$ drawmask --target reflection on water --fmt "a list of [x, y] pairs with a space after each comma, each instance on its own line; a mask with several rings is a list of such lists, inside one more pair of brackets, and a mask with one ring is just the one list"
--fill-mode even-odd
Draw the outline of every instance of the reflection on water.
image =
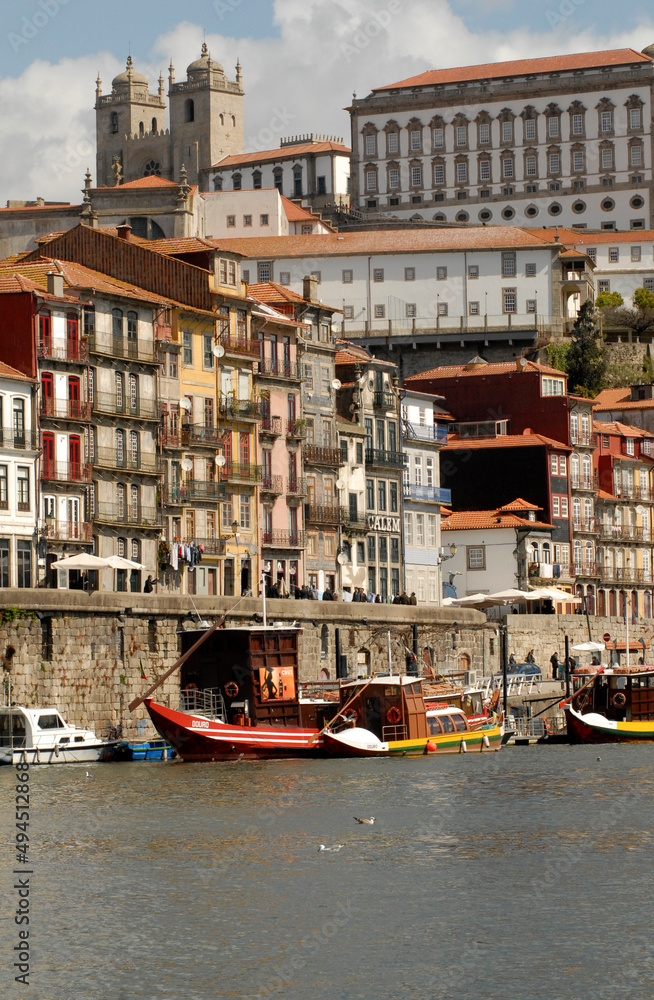
[[[219, 764], [147, 763], [96, 765], [87, 780], [85, 766], [31, 768], [34, 905], [32, 995], [39, 1000], [92, 1000], [286, 997], [313, 1000], [428, 1000], [650, 999], [654, 994], [654, 943], [650, 943], [654, 785], [650, 746], [601, 747], [601, 762], [594, 747], [521, 747], [492, 754], [410, 760], [324, 761]], [[3, 891], [11, 886], [13, 818], [5, 808], [2, 819]], [[2, 986], [10, 987], [11, 916], [2, 916]], [[13, 771], [0, 771], [2, 801], [12, 799]], [[375, 815], [374, 827], [356, 825], [353, 815]], [[318, 853], [318, 845], [343, 843], [340, 853]]]

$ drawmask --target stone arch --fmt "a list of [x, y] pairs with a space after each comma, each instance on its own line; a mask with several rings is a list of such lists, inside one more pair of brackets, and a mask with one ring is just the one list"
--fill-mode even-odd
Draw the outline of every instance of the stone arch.
[[185, 102], [184, 106], [185, 122], [195, 122], [195, 107], [193, 99], [189, 98]]

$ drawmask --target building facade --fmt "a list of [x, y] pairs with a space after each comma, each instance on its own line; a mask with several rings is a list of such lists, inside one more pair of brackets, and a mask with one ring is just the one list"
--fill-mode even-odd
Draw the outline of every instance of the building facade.
[[23, 373], [2, 362], [0, 368], [1, 443], [0, 448], [0, 587], [28, 588], [35, 586], [38, 578], [37, 562], [42, 561], [43, 556], [38, 544], [38, 443], [36, 407], [36, 382]]
[[441, 222], [480, 223], [549, 224], [554, 220], [570, 227], [648, 229], [651, 224], [652, 167], [649, 135], [652, 119], [652, 52], [623, 49], [431, 71], [374, 89], [367, 97], [354, 100], [350, 108], [352, 141], [352, 201], [359, 210]]

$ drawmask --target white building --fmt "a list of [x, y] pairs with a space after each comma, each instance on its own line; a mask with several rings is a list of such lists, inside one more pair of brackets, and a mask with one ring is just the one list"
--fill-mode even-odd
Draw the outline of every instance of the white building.
[[367, 97], [353, 100], [350, 110], [352, 139], [352, 202], [359, 209], [406, 218], [458, 222], [549, 224], [555, 219], [568, 226], [644, 229], [650, 226], [652, 173], [650, 134], [652, 118], [652, 51], [628, 48], [431, 71], [374, 89]]
[[440, 506], [451, 502], [451, 491], [440, 488], [440, 449], [447, 441], [447, 426], [445, 421], [451, 418], [438, 407], [441, 397], [408, 389], [402, 400], [402, 417], [403, 449], [408, 459], [404, 470], [403, 491], [405, 581], [404, 588], [409, 595], [415, 593], [418, 605], [441, 605], [441, 587], [439, 583], [441, 537]]
[[0, 587], [30, 588], [37, 585], [37, 472], [38, 438], [36, 428], [35, 405], [36, 381], [0, 361]]
[[[333, 232], [332, 227], [304, 208], [282, 195], [275, 187], [256, 190], [206, 192], [199, 195], [203, 208], [203, 234], [208, 234], [208, 238], [237, 237], [261, 237], [299, 235], [311, 235]], [[251, 280], [256, 283], [256, 275]]]
[[444, 590], [451, 596], [461, 597], [478, 593], [494, 593], [511, 588], [525, 587], [519, 566], [549, 552], [549, 562], [553, 562], [551, 540], [553, 525], [535, 520], [537, 507], [520, 498], [497, 509], [452, 512], [442, 519], [443, 541], [446, 549], [456, 547], [455, 554], [442, 566]]
[[281, 140], [280, 148], [239, 154], [229, 155], [202, 172], [201, 189], [211, 191], [229, 191], [277, 188], [281, 194], [294, 199], [305, 199], [315, 210], [328, 205], [349, 205], [350, 149], [335, 137], [310, 134]]

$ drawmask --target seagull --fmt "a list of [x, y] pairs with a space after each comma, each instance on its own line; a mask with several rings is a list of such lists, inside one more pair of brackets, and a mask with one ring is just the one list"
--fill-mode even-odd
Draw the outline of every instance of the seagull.
[[375, 821], [375, 817], [366, 818], [362, 818], [354, 817], [355, 821], [360, 824], [373, 825]]
[[88, 778], [92, 777], [91, 773], [87, 770], [86, 773], [86, 777]]
[[325, 844], [320, 844], [318, 852], [338, 852], [345, 845], [341, 844], [336, 844], [329, 846], [323, 845]]

